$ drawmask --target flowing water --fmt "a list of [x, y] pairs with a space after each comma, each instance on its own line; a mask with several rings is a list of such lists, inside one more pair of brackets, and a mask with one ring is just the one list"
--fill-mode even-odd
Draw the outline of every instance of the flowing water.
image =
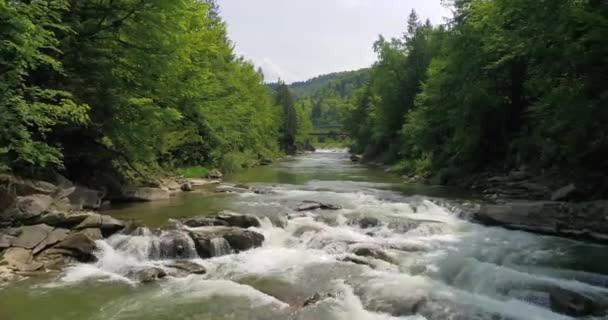
[[[99, 242], [98, 263], [74, 265], [61, 274], [50, 278], [23, 281], [0, 290], [0, 320], [49, 320], [264, 319], [462, 319], [571, 319], [567, 316], [551, 312], [547, 291], [551, 288], [562, 288], [597, 297], [608, 297], [608, 263], [606, 247], [556, 238], [481, 226], [466, 221], [457, 207], [438, 200], [448, 198], [466, 198], [468, 194], [446, 189], [403, 185], [399, 179], [351, 162], [343, 150], [324, 150], [286, 160], [273, 166], [256, 168], [228, 177], [229, 182], [246, 184], [264, 191], [221, 194], [204, 191], [180, 195], [167, 202], [132, 206], [108, 212], [118, 218], [139, 220], [152, 228], [172, 226], [174, 219], [216, 213], [221, 210], [256, 215], [261, 222], [261, 228], [251, 228], [265, 235], [263, 247], [232, 255], [230, 247], [222, 238], [212, 240], [215, 259], [198, 259], [193, 243], [185, 236], [178, 255], [206, 267], [207, 274], [166, 278], [150, 284], [134, 283], [127, 275], [133, 270], [151, 266], [165, 269], [171, 262], [164, 251], [166, 239], [175, 239], [175, 231], [152, 232], [145, 228], [133, 236], [118, 235]], [[310, 200], [342, 206], [341, 210], [300, 212], [294, 210], [301, 202]], [[307, 298], [317, 293], [321, 301], [302, 307]], [[355, 256], [353, 252], [372, 252], [371, 256]]]

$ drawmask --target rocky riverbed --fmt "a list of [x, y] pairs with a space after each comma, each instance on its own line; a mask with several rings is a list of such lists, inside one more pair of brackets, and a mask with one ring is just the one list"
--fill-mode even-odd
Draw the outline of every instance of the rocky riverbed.
[[[0, 318], [13, 320], [50, 319], [229, 319], [535, 319], [606, 319], [608, 307], [608, 263], [602, 258], [607, 249], [602, 243], [602, 202], [580, 208], [561, 202], [490, 203], [450, 196], [441, 189], [410, 189], [387, 175], [351, 162], [347, 154], [336, 149], [297, 157], [270, 167], [256, 168], [232, 177], [204, 193], [187, 193], [158, 201], [154, 208], [144, 204], [108, 211], [83, 211], [77, 206], [66, 211], [59, 206], [68, 204], [60, 191], [49, 188], [20, 195], [3, 213], [8, 225], [0, 231], [3, 254], [0, 272], [7, 282], [0, 291]], [[571, 214], [579, 214], [581, 229], [569, 218]], [[552, 235], [595, 241], [585, 243]], [[201, 214], [199, 208], [214, 208], [211, 213]], [[565, 234], [576, 227], [585, 233]], [[47, 306], [45, 311], [23, 305]], [[165, 225], [146, 223], [165, 219]], [[524, 229], [544, 235], [508, 229]], [[123, 218], [137, 216], [139, 222]]]

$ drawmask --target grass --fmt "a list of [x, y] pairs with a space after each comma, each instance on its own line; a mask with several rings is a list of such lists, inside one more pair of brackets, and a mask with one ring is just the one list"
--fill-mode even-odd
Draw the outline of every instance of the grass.
[[185, 178], [207, 178], [208, 175], [210, 170], [208, 168], [200, 166], [195, 166], [191, 167], [186, 167], [178, 169], [177, 171], [179, 175], [184, 177]]

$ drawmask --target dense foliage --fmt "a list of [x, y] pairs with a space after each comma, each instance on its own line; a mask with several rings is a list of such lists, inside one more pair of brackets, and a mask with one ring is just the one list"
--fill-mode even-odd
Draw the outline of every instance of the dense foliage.
[[454, 0], [454, 19], [445, 26], [434, 27], [428, 23], [421, 23], [415, 13], [410, 14], [407, 31], [402, 38], [388, 41], [382, 38], [374, 45], [379, 61], [372, 67], [370, 83], [355, 94], [355, 104], [347, 116], [345, 125], [355, 140], [355, 151], [364, 152], [367, 158], [397, 164], [406, 172], [424, 174], [449, 170], [454, 177], [485, 170], [507, 170], [524, 167], [541, 172], [559, 172], [567, 176], [590, 177], [605, 188], [608, 169], [608, 86], [608, 6], [605, 1], [589, 0], [527, 1], [523, 0]]
[[75, 180], [110, 172], [132, 179], [141, 179], [159, 169], [192, 166], [220, 166], [229, 170], [277, 156], [280, 113], [270, 91], [263, 85], [261, 76], [251, 65], [235, 55], [214, 1], [190, 0], [132, 0], [98, 1], [54, 0], [15, 1], [0, 0], [0, 162], [4, 169], [20, 173], [62, 169]]

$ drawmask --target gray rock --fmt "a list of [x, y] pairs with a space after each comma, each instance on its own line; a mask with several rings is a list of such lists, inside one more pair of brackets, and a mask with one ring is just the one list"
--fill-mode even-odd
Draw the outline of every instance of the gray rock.
[[383, 251], [381, 249], [377, 248], [363, 246], [361, 247], [355, 247], [352, 252], [356, 255], [359, 256], [365, 257], [369, 257], [387, 262], [393, 264], [395, 264], [395, 260]]
[[350, 160], [353, 162], [360, 162], [362, 160], [362, 156], [354, 154], [350, 156]]
[[598, 316], [602, 316], [606, 314], [606, 305], [602, 306], [590, 296], [564, 289], [555, 287], [549, 291], [550, 299], [550, 303], [552, 311], [574, 317], [580, 317], [593, 315]]
[[208, 175], [208, 178], [213, 179], [221, 179], [223, 178], [223, 174], [218, 170], [216, 169], [214, 169], [210, 171]]
[[303, 201], [296, 209], [296, 211], [303, 211], [324, 210], [339, 210], [343, 208], [337, 205], [329, 204], [328, 204], [312, 201]]
[[0, 250], [5, 249], [11, 247], [12, 243], [16, 240], [16, 238], [12, 236], [3, 234], [0, 234]]
[[573, 184], [569, 184], [569, 185], [563, 187], [559, 189], [552, 193], [551, 198], [552, 201], [562, 201], [571, 200], [572, 198], [578, 191], [577, 187]]
[[123, 229], [127, 225], [121, 221], [106, 215], [102, 215], [91, 213], [87, 218], [74, 228], [77, 230], [87, 229], [91, 228], [100, 229], [104, 237], [107, 237]]
[[474, 221], [487, 225], [498, 226], [510, 229], [521, 230], [538, 233], [572, 238], [580, 240], [589, 240], [602, 243], [608, 242], [608, 206], [608, 201], [597, 201], [578, 203], [572, 203], [541, 201], [520, 201], [497, 205], [482, 205], [473, 215]]
[[2, 259], [8, 264], [9, 268], [19, 271], [29, 272], [41, 269], [43, 266], [43, 264], [32, 260], [33, 258], [32, 251], [27, 249], [14, 247], [6, 250]]
[[56, 245], [53, 249], [61, 249], [61, 253], [65, 255], [71, 256], [81, 262], [92, 262], [97, 261], [94, 252], [98, 249], [95, 241], [101, 239], [102, 235], [100, 229], [87, 229], [71, 234], [65, 239]]
[[186, 260], [178, 260], [166, 265], [167, 267], [176, 269], [185, 272], [189, 274], [196, 274], [201, 275], [206, 273], [206, 268], [203, 266], [193, 262]]
[[215, 252], [218, 251], [214, 247], [215, 242], [214, 239], [222, 238], [226, 240], [232, 249], [239, 251], [244, 251], [261, 246], [264, 240], [264, 236], [263, 235], [253, 231], [245, 229], [232, 227], [206, 227], [200, 228], [190, 231], [190, 235], [196, 245], [196, 249], [200, 257], [205, 258], [213, 257]]
[[13, 242], [13, 246], [26, 249], [32, 250], [44, 241], [50, 235], [54, 228], [43, 224], [38, 225], [21, 227], [22, 231], [18, 238]]
[[53, 202], [53, 198], [47, 195], [41, 194], [36, 194], [22, 197], [17, 197], [12, 207], [6, 210], [3, 216], [8, 219], [18, 222], [22, 222], [36, 218], [40, 216], [50, 208]]
[[142, 283], [150, 283], [166, 277], [166, 272], [162, 269], [153, 267], [151, 268], [147, 268], [132, 270], [128, 272], [126, 276], [129, 278]]
[[222, 212], [215, 218], [225, 222], [230, 226], [235, 227], [245, 228], [254, 227], [260, 227], [260, 223], [258, 219], [251, 215], [239, 214], [228, 212]]
[[140, 188], [130, 191], [126, 193], [126, 199], [131, 201], [142, 202], [148, 202], [162, 200], [166, 200], [170, 199], [170, 193], [166, 190], [159, 188], [143, 187], [145, 188]]
[[91, 209], [96, 210], [100, 208], [105, 194], [104, 192], [87, 188], [82, 186], [73, 186], [73, 192], [67, 196], [73, 208], [77, 210], [87, 209]]
[[185, 192], [190, 192], [195, 190], [190, 182], [186, 182], [181, 185], [181, 190]]
[[81, 223], [93, 213], [81, 212], [67, 213], [65, 212], [51, 211], [43, 214], [39, 217], [32, 221], [37, 224], [45, 224], [50, 226], [71, 229]]
[[364, 229], [369, 228], [375, 227], [379, 225], [380, 223], [379, 219], [374, 217], [364, 217], [359, 220], [358, 223], [359, 226]]
[[0, 175], [0, 185], [5, 186], [7, 191], [11, 192], [17, 196], [27, 196], [35, 194], [54, 195], [58, 190], [57, 186], [45, 181], [43, 181], [26, 179], [10, 175], [2, 174], [4, 175]]
[[228, 222], [216, 218], [202, 217], [194, 217], [192, 218], [185, 219], [180, 221], [187, 226], [193, 228], [208, 226], [229, 226]]
[[166, 259], [189, 259], [197, 257], [197, 253], [195, 249], [195, 245], [193, 241], [186, 232], [178, 231], [168, 231], [161, 234], [158, 246], [158, 256], [151, 258]]
[[32, 251], [33, 254], [37, 254], [47, 248], [53, 245], [62, 241], [67, 237], [70, 232], [70, 230], [58, 228], [56, 228], [51, 231], [46, 238], [37, 245]]

